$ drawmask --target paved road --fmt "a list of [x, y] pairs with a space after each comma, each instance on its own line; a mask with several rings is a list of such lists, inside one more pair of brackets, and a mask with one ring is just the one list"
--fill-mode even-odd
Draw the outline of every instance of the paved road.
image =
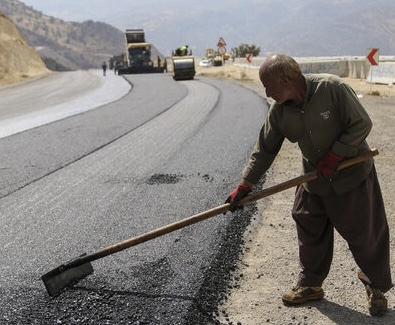
[[93, 109], [99, 106], [107, 104], [116, 100], [127, 94], [131, 88], [130, 84], [112, 73], [103, 78], [101, 70], [89, 70], [87, 71], [74, 71], [70, 72], [54, 73], [47, 77], [33, 82], [27, 83], [17, 86], [0, 89], [0, 138], [5, 137], [20, 132]]
[[127, 75], [133, 90], [116, 102], [1, 139], [0, 144], [1, 210], [0, 221], [2, 225], [0, 268], [0, 323], [19, 324], [200, 324], [215, 323], [215, 306], [227, 286], [226, 279], [234, 265], [242, 242], [242, 233], [248, 223], [248, 218], [221, 216], [183, 229], [93, 263], [96, 272], [57, 298], [48, 297], [40, 279], [41, 275], [69, 259], [145, 232], [221, 204], [226, 194], [237, 181], [261, 123], [257, 116], [264, 116], [266, 107], [263, 100], [247, 89], [231, 84], [210, 80], [175, 82], [167, 75]]

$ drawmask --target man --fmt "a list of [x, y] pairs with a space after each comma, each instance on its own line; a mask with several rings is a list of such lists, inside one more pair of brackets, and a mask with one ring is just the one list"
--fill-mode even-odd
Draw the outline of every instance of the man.
[[102, 65], [103, 75], [103, 76], [107, 76], [106, 75], [107, 66], [106, 61], [103, 61]]
[[186, 46], [182, 46], [176, 49], [176, 54], [179, 56], [184, 56], [188, 55], [188, 45], [184, 45]]
[[298, 143], [302, 156], [303, 171], [306, 173], [316, 169], [320, 177], [315, 180], [297, 187], [292, 214], [296, 224], [299, 246], [299, 253], [301, 269], [296, 286], [290, 291], [283, 294], [282, 299], [285, 305], [299, 305], [309, 301], [320, 300], [324, 297], [322, 285], [329, 272], [333, 254], [334, 228], [346, 240], [357, 264], [360, 268], [358, 276], [365, 286], [370, 314], [374, 316], [383, 315], [387, 310], [387, 300], [384, 295], [393, 285], [391, 278], [389, 252], [389, 230], [380, 188], [372, 159], [340, 171], [335, 171], [339, 162], [369, 150], [366, 140], [372, 126], [371, 120], [352, 89], [337, 76], [326, 74], [309, 74], [303, 75], [297, 62], [292, 58], [283, 54], [276, 54], [267, 58], [260, 68], [259, 75], [268, 97], [274, 99], [266, 117], [255, 146], [248, 163], [242, 173], [242, 179], [226, 200], [232, 212], [239, 208], [239, 201], [249, 194], [254, 186], [272, 164], [285, 139]]

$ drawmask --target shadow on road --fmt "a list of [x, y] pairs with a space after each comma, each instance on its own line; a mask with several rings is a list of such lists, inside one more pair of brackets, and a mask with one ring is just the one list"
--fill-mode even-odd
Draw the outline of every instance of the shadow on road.
[[359, 324], [395, 324], [395, 312], [393, 309], [389, 309], [387, 313], [382, 317], [373, 317], [368, 314], [368, 309], [366, 314], [359, 312], [349, 308], [327, 300], [324, 300], [323, 302], [314, 305], [315, 308], [335, 323], [340, 325]]

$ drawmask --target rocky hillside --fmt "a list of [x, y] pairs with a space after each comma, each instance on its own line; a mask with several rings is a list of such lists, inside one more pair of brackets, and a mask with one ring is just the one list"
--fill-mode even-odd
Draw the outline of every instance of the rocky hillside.
[[7, 84], [14, 83], [26, 79], [43, 75], [48, 74], [49, 72], [44, 63], [34, 49], [28, 45], [23, 37], [10, 19], [6, 16], [0, 13], [0, 86]]
[[28, 43], [35, 48], [49, 69], [58, 71], [79, 69], [100, 68], [102, 60], [107, 60], [112, 56], [121, 54], [124, 50], [125, 46], [125, 42], [124, 33], [118, 29], [102, 22], [87, 21], [81, 23], [67, 22], [44, 14], [31, 8], [16, 0], [0, 0], [0, 11], [10, 17]]

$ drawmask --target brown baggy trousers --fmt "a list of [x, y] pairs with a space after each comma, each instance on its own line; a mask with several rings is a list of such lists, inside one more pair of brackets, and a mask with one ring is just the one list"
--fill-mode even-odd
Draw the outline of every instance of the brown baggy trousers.
[[390, 263], [389, 230], [383, 200], [374, 166], [372, 171], [365, 181], [353, 190], [343, 195], [332, 195], [324, 197], [319, 197], [307, 192], [303, 186], [298, 186], [296, 190], [294, 206], [292, 210], [292, 215], [296, 223], [299, 243], [299, 253], [301, 268], [298, 284], [302, 286], [321, 286], [329, 272], [333, 257], [334, 229], [346, 240], [356, 262], [359, 267], [369, 278], [372, 287], [386, 292], [393, 286], [391, 278]]

